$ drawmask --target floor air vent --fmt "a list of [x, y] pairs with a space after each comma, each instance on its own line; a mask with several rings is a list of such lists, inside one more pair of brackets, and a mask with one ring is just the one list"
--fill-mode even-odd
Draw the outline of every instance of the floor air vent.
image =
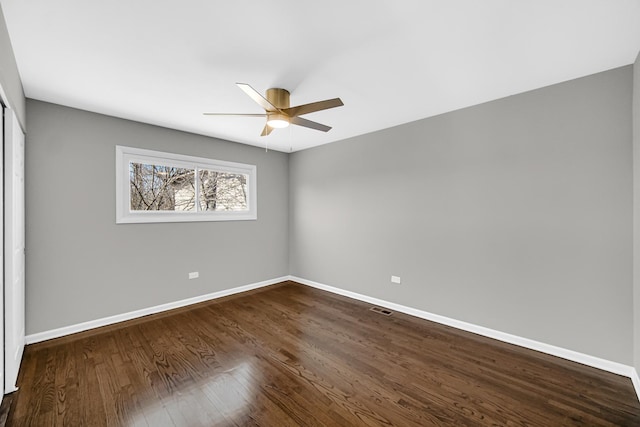
[[370, 308], [370, 310], [380, 314], [382, 314], [386, 316], [389, 316], [393, 314], [393, 312], [388, 309], [380, 307], [375, 306]]

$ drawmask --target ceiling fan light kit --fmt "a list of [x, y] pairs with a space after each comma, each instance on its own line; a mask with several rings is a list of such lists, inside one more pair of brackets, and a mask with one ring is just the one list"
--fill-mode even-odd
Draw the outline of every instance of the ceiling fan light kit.
[[289, 126], [289, 120], [287, 116], [283, 114], [279, 113], [267, 113], [267, 125], [272, 128], [285, 128]]
[[239, 114], [217, 113], [202, 113], [206, 115], [222, 116], [266, 117], [267, 121], [260, 136], [269, 135], [273, 129], [280, 128], [285, 128], [292, 124], [325, 132], [329, 131], [331, 127], [305, 119], [299, 116], [344, 105], [340, 98], [336, 98], [292, 107], [290, 107], [290, 93], [286, 89], [278, 88], [271, 88], [266, 91], [266, 97], [264, 97], [248, 84], [242, 83], [237, 83], [237, 86], [241, 89], [259, 105], [265, 110], [265, 114]]

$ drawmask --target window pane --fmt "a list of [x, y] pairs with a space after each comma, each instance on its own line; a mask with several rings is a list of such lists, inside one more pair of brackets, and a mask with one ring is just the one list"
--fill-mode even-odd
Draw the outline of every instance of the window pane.
[[247, 187], [248, 175], [232, 173], [220, 172], [212, 170], [199, 169], [200, 195], [200, 209], [203, 211], [243, 211], [247, 210]]
[[130, 211], [195, 211], [195, 187], [194, 180], [195, 174], [194, 169], [189, 169], [131, 162], [129, 166], [130, 184]]

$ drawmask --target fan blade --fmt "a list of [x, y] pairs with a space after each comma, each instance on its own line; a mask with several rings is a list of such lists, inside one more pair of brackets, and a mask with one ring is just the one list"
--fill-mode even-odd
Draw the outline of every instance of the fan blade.
[[292, 117], [306, 114], [327, 109], [338, 107], [344, 105], [340, 98], [331, 99], [317, 102], [291, 107], [281, 111]]
[[272, 131], [274, 129], [267, 124], [265, 124], [265, 126], [262, 131], [261, 136], [265, 136], [269, 135]]
[[249, 85], [244, 83], [236, 83], [238, 87], [242, 90], [265, 110], [269, 112], [275, 112], [280, 110], [272, 104], [258, 92], [253, 88]]
[[202, 114], [204, 115], [219, 116], [226, 116], [247, 117], [266, 117], [266, 114], [254, 114], [234, 113], [210, 113], [206, 112]]
[[290, 117], [290, 123], [309, 128], [325, 132], [330, 131], [331, 127], [299, 117]]

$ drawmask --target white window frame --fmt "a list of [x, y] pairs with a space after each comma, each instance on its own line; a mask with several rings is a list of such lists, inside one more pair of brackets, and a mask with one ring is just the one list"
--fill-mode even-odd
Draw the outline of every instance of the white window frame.
[[[116, 145], [116, 224], [131, 223], [185, 222], [206, 221], [220, 221], [257, 220], [257, 173], [256, 166], [245, 164], [184, 155], [150, 150]], [[196, 177], [196, 207], [194, 211], [131, 211], [130, 206], [130, 162], [151, 164], [194, 169]], [[200, 211], [197, 180], [199, 180], [197, 169], [204, 169], [232, 173], [248, 175], [247, 190], [247, 211]]]

